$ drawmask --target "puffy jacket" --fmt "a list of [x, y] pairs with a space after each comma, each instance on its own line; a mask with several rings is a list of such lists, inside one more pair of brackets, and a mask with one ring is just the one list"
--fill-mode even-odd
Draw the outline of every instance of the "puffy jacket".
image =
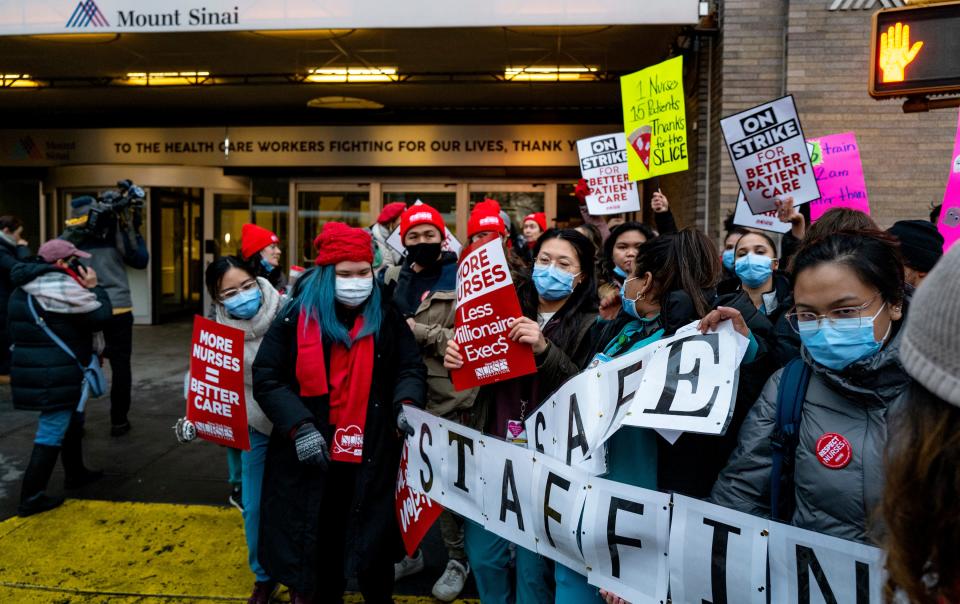
[[[881, 351], [836, 373], [814, 362], [805, 350], [801, 351], [803, 360], [813, 369], [803, 407], [794, 472], [796, 507], [792, 522], [796, 526], [841, 538], [863, 542], [871, 541], [871, 520], [883, 490], [883, 459], [886, 443], [888, 414], [906, 395], [910, 380], [899, 360], [899, 350], [902, 333], [902, 320], [891, 339]], [[741, 427], [738, 445], [714, 486], [710, 498], [714, 503], [754, 515], [770, 516], [771, 436], [774, 430], [781, 370], [771, 377]], [[832, 469], [821, 463], [817, 455], [818, 440], [827, 433], [837, 433], [851, 444], [852, 460], [842, 468]]]
[[[458, 392], [454, 389], [448, 370], [442, 365], [448, 339], [453, 339], [456, 314], [456, 257], [450, 253], [451, 261], [443, 265], [439, 279], [432, 289], [420, 303], [414, 314], [415, 326], [413, 332], [427, 370], [427, 383], [428, 393], [426, 410], [435, 415], [446, 416], [470, 409], [474, 404], [479, 388], [474, 388]], [[394, 288], [394, 295], [402, 295], [402, 274], [411, 269], [406, 265], [389, 267], [384, 274], [384, 285]], [[458, 421], [464, 421], [460, 418], [453, 417]]]
[[[11, 363], [11, 383], [13, 402], [16, 409], [40, 411], [53, 411], [77, 408], [82, 393], [83, 375], [76, 361], [60, 348], [35, 322], [28, 306], [27, 293], [19, 287], [44, 274], [62, 270], [53, 265], [40, 262], [25, 262], [17, 265], [11, 272], [13, 283], [17, 286], [10, 298], [8, 326], [13, 347]], [[112, 308], [106, 291], [100, 286], [92, 289], [101, 305], [98, 309], [82, 314], [55, 313], [43, 310], [38, 302], [34, 304], [38, 314], [52, 331], [58, 335], [85, 366], [93, 355], [93, 334], [101, 330], [112, 314]]]

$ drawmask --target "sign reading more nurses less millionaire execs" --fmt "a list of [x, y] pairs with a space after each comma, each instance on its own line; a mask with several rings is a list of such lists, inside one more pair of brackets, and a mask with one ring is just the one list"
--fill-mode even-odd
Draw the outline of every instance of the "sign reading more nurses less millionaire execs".
[[243, 375], [244, 333], [239, 330], [196, 315], [193, 332], [186, 418], [194, 424], [199, 437], [221, 445], [244, 450], [250, 450]]
[[454, 339], [459, 346], [464, 363], [460, 369], [451, 371], [451, 379], [457, 391], [526, 375], [537, 371], [531, 346], [512, 341], [509, 334], [513, 321], [523, 316], [500, 238], [493, 233], [465, 248], [459, 262], [457, 276], [457, 300]]
[[818, 199], [820, 194], [796, 109], [793, 97], [787, 96], [721, 119], [721, 127], [732, 162], [747, 203], [754, 215], [775, 210], [775, 200], [792, 195], [795, 206]]
[[810, 218], [813, 223], [829, 210], [838, 207], [854, 209], [869, 214], [870, 210], [866, 186], [856, 137], [853, 132], [829, 135], [807, 141], [815, 148], [811, 159], [821, 198], [810, 205]]
[[624, 133], [619, 132], [578, 140], [577, 144], [582, 177], [587, 181], [590, 191], [585, 200], [590, 215], [602, 215], [636, 211], [640, 211], [640, 202], [636, 184], [629, 179], [627, 159], [626, 140]]
[[687, 170], [688, 164], [682, 57], [678, 56], [643, 70], [620, 77], [625, 137], [628, 144], [627, 158], [630, 180], [637, 181], [656, 176]]

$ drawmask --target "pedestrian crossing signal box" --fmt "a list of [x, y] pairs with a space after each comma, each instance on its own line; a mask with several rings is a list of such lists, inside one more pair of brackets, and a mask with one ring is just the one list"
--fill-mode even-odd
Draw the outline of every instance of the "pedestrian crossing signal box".
[[874, 98], [925, 96], [960, 93], [960, 1], [951, 3], [881, 10], [873, 15], [869, 93]]

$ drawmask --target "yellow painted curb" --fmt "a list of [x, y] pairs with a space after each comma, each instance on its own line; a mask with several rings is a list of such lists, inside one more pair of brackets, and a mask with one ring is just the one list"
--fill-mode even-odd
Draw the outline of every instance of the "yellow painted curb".
[[[108, 602], [112, 604], [155, 604], [177, 602], [245, 602], [254, 581], [246, 560], [246, 546], [240, 514], [235, 509], [210, 506], [70, 500], [57, 509], [27, 518], [14, 517], [0, 523], [0, 604], [32, 603], [81, 604]], [[406, 604], [433, 604], [436, 599], [396, 595], [396, 602]], [[348, 595], [344, 601], [362, 603], [360, 595]]]

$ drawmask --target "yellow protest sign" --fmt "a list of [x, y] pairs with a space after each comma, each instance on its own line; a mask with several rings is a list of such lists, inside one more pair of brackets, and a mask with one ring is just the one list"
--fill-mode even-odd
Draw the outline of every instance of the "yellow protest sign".
[[688, 169], [687, 134], [682, 72], [682, 57], [678, 56], [646, 69], [620, 77], [625, 133], [627, 140], [628, 175], [630, 180], [635, 181]]

